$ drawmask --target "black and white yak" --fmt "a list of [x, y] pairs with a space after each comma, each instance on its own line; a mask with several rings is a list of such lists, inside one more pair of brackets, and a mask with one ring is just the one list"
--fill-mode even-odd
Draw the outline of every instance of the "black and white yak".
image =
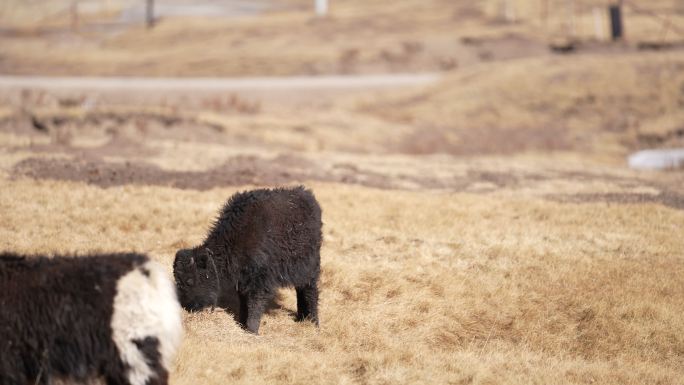
[[0, 385], [11, 385], [103, 382], [109, 385], [162, 385], [168, 383], [169, 370], [182, 338], [181, 310], [173, 283], [162, 267], [140, 254], [110, 254], [74, 257], [23, 256], [11, 253], [0, 253]]
[[259, 189], [235, 194], [225, 204], [204, 242], [197, 247], [179, 250], [174, 261], [174, 274], [181, 304], [186, 309], [192, 311], [219, 304], [221, 298], [237, 290], [239, 301], [238, 322], [251, 333], [258, 333], [261, 317], [279, 287], [294, 286], [297, 294], [297, 320], [309, 319], [318, 326], [318, 282], [320, 271], [320, 250], [322, 239], [321, 209], [313, 194], [302, 186], [293, 188]]

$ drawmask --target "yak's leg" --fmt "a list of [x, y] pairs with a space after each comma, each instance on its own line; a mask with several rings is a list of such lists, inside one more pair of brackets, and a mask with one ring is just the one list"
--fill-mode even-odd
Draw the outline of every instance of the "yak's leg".
[[296, 321], [302, 321], [309, 313], [309, 309], [305, 301], [304, 286], [300, 287], [296, 287], [297, 305], [297, 312]]
[[239, 323], [241, 327], [246, 328], [247, 326], [248, 313], [249, 314], [247, 303], [248, 305], [248, 298], [246, 294], [239, 294]]
[[319, 325], [318, 314], [318, 293], [317, 282], [315, 281], [304, 286], [296, 287], [297, 299], [297, 321], [301, 321], [308, 318], [318, 326]]
[[[261, 318], [269, 302], [273, 296], [272, 294], [265, 292], [261, 292], [257, 293], [249, 293], [245, 295], [241, 295], [241, 313], [240, 317], [242, 322], [243, 315], [245, 317], [243, 326], [249, 331], [257, 335], [258, 333]], [[244, 308], [246, 312], [243, 311]]]

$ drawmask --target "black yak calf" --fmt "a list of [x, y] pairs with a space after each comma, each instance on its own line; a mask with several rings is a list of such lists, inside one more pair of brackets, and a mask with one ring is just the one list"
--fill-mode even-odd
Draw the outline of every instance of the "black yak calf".
[[168, 383], [168, 372], [182, 337], [181, 309], [176, 296], [174, 285], [161, 267], [141, 254], [112, 254], [78, 257], [27, 257], [9, 253], [0, 253], [0, 385], [51, 384], [55, 382], [86, 383], [103, 380], [109, 385], [163, 385]]
[[313, 194], [302, 187], [295, 188], [261, 189], [234, 194], [226, 203], [204, 242], [195, 248], [178, 250], [174, 263], [174, 274], [181, 305], [190, 311], [216, 305], [221, 297], [229, 294], [229, 290], [236, 290], [239, 298], [239, 321], [241, 326], [258, 335], [261, 316], [279, 287], [294, 286], [297, 294], [297, 320], [309, 319], [318, 325], [318, 281], [320, 270], [321, 224], [321, 210]]

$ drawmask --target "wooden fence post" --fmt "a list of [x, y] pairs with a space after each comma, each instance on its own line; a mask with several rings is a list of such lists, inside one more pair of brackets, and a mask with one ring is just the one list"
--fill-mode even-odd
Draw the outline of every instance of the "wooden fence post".
[[611, 36], [613, 41], [619, 40], [623, 38], [623, 27], [621, 7], [621, 1], [617, 3], [609, 6], [610, 17], [611, 25]]

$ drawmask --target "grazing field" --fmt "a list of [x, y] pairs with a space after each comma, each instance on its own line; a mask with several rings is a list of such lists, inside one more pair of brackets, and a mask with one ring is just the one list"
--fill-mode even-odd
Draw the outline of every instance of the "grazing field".
[[[683, 245], [680, 237], [672, 236], [684, 226], [682, 209], [654, 203], [561, 202], [499, 191], [486, 194], [435, 192], [384, 191], [360, 186], [308, 183], [316, 192], [325, 210], [321, 312], [321, 329], [293, 322], [294, 292], [283, 290], [274, 309], [263, 320], [261, 336], [250, 336], [236, 326], [232, 316], [221, 311], [185, 314], [186, 338], [178, 359], [173, 383], [303, 383], [312, 382], [353, 383], [649, 383], [678, 384], [682, 379], [682, 341]], [[169, 267], [176, 249], [199, 241], [221, 201], [238, 188], [221, 188], [203, 192], [141, 186], [120, 187], [103, 190], [83, 183], [22, 180], [7, 182], [2, 190], [2, 248], [33, 252], [63, 250], [146, 250]]]
[[[0, 249], [25, 253], [146, 252], [170, 270], [176, 250], [200, 243], [225, 200], [235, 192], [257, 187], [304, 184], [315, 192], [323, 210], [320, 328], [297, 322], [295, 290], [283, 288], [263, 319], [259, 337], [240, 330], [231, 313], [221, 310], [184, 313], [185, 338], [171, 378], [172, 384], [657, 384], [678, 385], [684, 383], [684, 178], [682, 171], [638, 172], [626, 168], [626, 156], [637, 149], [684, 146], [684, 54], [673, 31], [658, 37], [674, 46], [658, 52], [640, 52], [635, 45], [662, 31], [652, 18], [626, 10], [631, 25], [627, 44], [587, 43], [574, 54], [554, 55], [547, 43], [568, 38], [567, 27], [551, 15], [548, 29], [540, 22], [538, 2], [520, 0], [515, 22], [503, 22], [496, 1], [471, 2], [442, 0], [389, 2], [333, 1], [328, 21], [312, 18], [309, 1], [275, 1], [282, 10], [233, 20], [169, 18], [150, 31], [135, 27], [113, 33], [91, 30], [71, 33], [56, 4], [37, 13], [18, 6], [0, 6], [0, 19], [11, 27], [0, 31], [0, 71], [4, 74], [185, 76], [335, 74], [444, 71], [440, 82], [420, 89], [348, 92], [335, 96], [317, 90], [282, 92], [269, 98], [193, 92], [110, 93], [0, 89]], [[578, 13], [578, 35], [591, 36], [591, 7], [604, 1], [584, 1]], [[658, 0], [649, 6], [671, 13], [670, 21], [680, 23], [683, 14], [678, 1]]]
[[[454, 88], [477, 87], [457, 75], [433, 87], [391, 96], [352, 95], [324, 107], [289, 107], [275, 103], [252, 108], [194, 109], [110, 106], [104, 101], [87, 108], [73, 99], [37, 92], [25, 94], [21, 110], [8, 103], [0, 123], [0, 248], [8, 250], [45, 253], [131, 250], [147, 252], [170, 269], [175, 250], [199, 243], [224, 200], [234, 192], [253, 187], [303, 183], [313, 189], [323, 207], [324, 233], [320, 329], [293, 321], [296, 305], [294, 290], [283, 290], [263, 320], [260, 337], [241, 331], [230, 314], [220, 310], [185, 315], [186, 336], [172, 379], [173, 384], [278, 383], [455, 383], [679, 384], [684, 376], [684, 241], [679, 235], [684, 227], [684, 178], [680, 172], [640, 173], [625, 169], [622, 153], [645, 146], [628, 131], [615, 131], [597, 116], [585, 115], [598, 125], [569, 125], [563, 132], [582, 129], [587, 134], [611, 140], [574, 142], [558, 148], [534, 141], [557, 110], [551, 109], [526, 132], [521, 125], [480, 124], [482, 116], [459, 112], [460, 96], [449, 96]], [[623, 89], [630, 101], [655, 93], [668, 100], [674, 91], [658, 86]], [[520, 88], [520, 98], [506, 108], [524, 110], [537, 88]], [[491, 84], [483, 81], [472, 95], [492, 95]], [[601, 92], [593, 105], [581, 104], [577, 108], [605, 108]], [[423, 96], [405, 108], [396, 103], [417, 94]], [[561, 107], [567, 95], [559, 88], [553, 99]], [[443, 116], [443, 125], [422, 123]], [[586, 70], [581, 58], [575, 67], [579, 73]], [[474, 154], [467, 145], [487, 147]], [[651, 119], [648, 107], [638, 119]], [[574, 71], [558, 64], [571, 79]], [[501, 81], [502, 97], [506, 97], [506, 81]], [[616, 150], [604, 143], [620, 143]]]

